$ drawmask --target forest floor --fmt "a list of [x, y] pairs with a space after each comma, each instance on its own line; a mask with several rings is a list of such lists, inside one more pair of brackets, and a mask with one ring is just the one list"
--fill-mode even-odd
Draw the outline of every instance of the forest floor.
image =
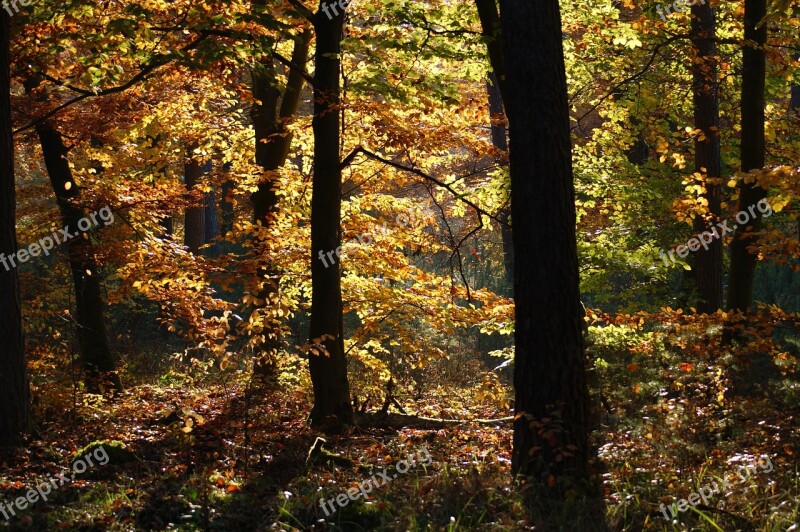
[[[201, 381], [177, 374], [132, 386], [114, 398], [59, 392], [52, 382], [34, 403], [38, 431], [23, 454], [3, 457], [0, 467], [0, 503], [8, 504], [49, 478], [68, 470], [76, 452], [93, 442], [123, 442], [127, 452], [111, 453], [107, 465], [96, 464], [85, 473], [6, 521], [0, 514], [0, 529], [25, 530], [549, 530], [527, 515], [522, 499], [510, 482], [511, 424], [505, 421], [492, 425], [467, 423], [434, 430], [357, 428], [347, 434], [326, 436], [326, 448], [344, 459], [307, 460], [317, 435], [304, 422], [311, 404], [307, 390], [274, 388], [267, 392], [248, 393], [243, 372]], [[604, 378], [603, 406], [594, 439], [600, 456], [596, 464], [606, 504], [608, 530], [800, 530], [800, 383], [778, 376], [763, 387], [749, 387], [737, 396], [716, 397], [731, 386], [716, 365], [682, 367], [667, 376], [661, 367], [649, 374], [646, 362], [606, 367]], [[666, 521], [662, 510], [728, 475], [730, 488]], [[455, 415], [440, 397], [427, 399], [443, 406], [419, 412], [445, 418], [502, 418], [511, 412], [479, 405]], [[363, 483], [384, 479], [381, 486], [373, 486], [367, 502], [360, 496], [343, 504], [320, 505]], [[752, 475], [737, 480], [735, 472], [750, 463]], [[559, 518], [539, 508], [543, 520]], [[415, 459], [417, 464], [400, 466], [398, 461]], [[414, 412], [412, 400], [403, 404]]]

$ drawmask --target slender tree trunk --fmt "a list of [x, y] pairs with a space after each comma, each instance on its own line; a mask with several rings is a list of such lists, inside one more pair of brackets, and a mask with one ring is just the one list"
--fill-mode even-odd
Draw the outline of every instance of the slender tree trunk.
[[[193, 254], [198, 254], [201, 248], [206, 242], [205, 234], [206, 229], [205, 220], [205, 209], [203, 205], [196, 205], [186, 208], [184, 220], [184, 244]], [[193, 151], [190, 147], [187, 154], [188, 159], [184, 167], [185, 184], [187, 191], [192, 191], [198, 184], [203, 174], [203, 169], [200, 163], [194, 159]]]
[[576, 218], [565, 66], [562, 45], [562, 29], [558, 0], [501, 0], [502, 29], [507, 63], [507, 110], [510, 126], [510, 152], [514, 230], [515, 282], [515, 365], [514, 378], [517, 419], [514, 424], [512, 471], [551, 486], [564, 486], [560, 480], [588, 482], [588, 395], [585, 372], [576, 236]]
[[[491, 131], [492, 142], [494, 147], [507, 154], [508, 147], [506, 128], [501, 122], [505, 117], [502, 95], [496, 75], [492, 73], [487, 81], [487, 87], [490, 115], [492, 120]], [[508, 297], [513, 296], [514, 273], [513, 246], [510, 212], [510, 207], [500, 212], [498, 217], [501, 221], [500, 227], [503, 250], [503, 259]]]
[[[766, 14], [766, 0], [745, 0], [744, 27], [744, 37], [746, 41], [743, 52], [741, 110], [742, 122], [740, 151], [742, 172], [763, 168], [765, 161], [765, 120], [764, 115], [766, 62], [764, 47], [767, 37], [767, 23], [755, 28]], [[757, 209], [755, 219], [748, 223], [749, 231], [744, 227], [736, 227], [731, 246], [731, 259], [727, 307], [731, 310], [748, 311], [752, 305], [753, 286], [757, 257], [746, 249], [754, 243], [753, 232], [760, 230], [762, 217]], [[756, 184], [741, 182], [739, 188], [739, 202], [737, 212], [745, 211], [766, 197], [767, 191]]]
[[[310, 355], [309, 365], [314, 391], [314, 406], [310, 415], [312, 424], [318, 426], [335, 417], [338, 424], [352, 423], [352, 413], [343, 336], [343, 314], [339, 258], [333, 253], [322, 259], [328, 252], [335, 252], [341, 245], [341, 165], [339, 149], [340, 56], [345, 14], [341, 13], [332, 19], [320, 15], [315, 18], [316, 39], [313, 131], [315, 140], [311, 222], [311, 260], [312, 282], [311, 339], [323, 339], [327, 354]], [[321, 0], [320, 12], [325, 1]]]
[[482, 28], [482, 33], [486, 43], [489, 61], [493, 71], [494, 76], [497, 82], [497, 88], [505, 105], [507, 105], [507, 100], [506, 61], [503, 48], [502, 27], [496, 0], [475, 0], [475, 2]]
[[[4, 343], [0, 351], [0, 446], [16, 446], [22, 443], [22, 437], [29, 429], [29, 389], [24, 345], [20, 295], [17, 269], [0, 265], [0, 337]], [[4, 262], [17, 252], [16, 224], [16, 205], [14, 167], [14, 148], [12, 132], [10, 93], [9, 16], [3, 11], [0, 15], [0, 252]]]
[[[251, 197], [254, 210], [254, 222], [264, 227], [270, 226], [278, 209], [278, 202], [276, 172], [285, 165], [290, 151], [293, 135], [286, 124], [297, 112], [304, 83], [303, 75], [294, 69], [290, 69], [282, 100], [278, 89], [274, 66], [271, 60], [264, 63], [252, 75], [254, 103], [251, 114], [256, 136], [256, 162], [264, 171], [264, 177]], [[274, 358], [282, 344], [277, 331], [268, 331], [265, 342], [261, 347], [261, 355], [256, 365], [256, 373], [263, 377], [270, 377], [273, 369]], [[269, 265], [259, 270], [259, 276], [263, 283], [257, 298], [266, 302], [273, 300], [279, 289], [280, 273]], [[304, 66], [308, 60], [312, 31], [307, 29], [295, 37], [292, 60], [295, 65]], [[256, 242], [259, 248], [266, 249], [267, 242]]]
[[120, 389], [121, 383], [115, 373], [115, 361], [109, 345], [104, 318], [105, 304], [102, 294], [101, 276], [94, 257], [93, 247], [87, 233], [77, 227], [84, 214], [83, 209], [76, 204], [80, 192], [74, 180], [67, 159], [68, 151], [59, 132], [55, 130], [49, 122], [45, 121], [36, 127], [51, 185], [55, 193], [64, 226], [74, 237], [67, 241], [68, 257], [75, 290], [78, 334], [82, 364], [87, 373], [87, 388], [91, 391], [97, 391], [103, 379], [108, 378], [106, 384]]
[[[218, 240], [220, 230], [215, 190], [211, 189], [205, 196], [204, 213], [204, 244], [209, 245], [206, 249], [206, 254], [211, 257], [218, 257], [220, 253], [220, 248]], [[203, 170], [206, 174], [210, 173], [213, 169], [213, 165], [210, 160], [205, 166]]]
[[[721, 174], [721, 155], [720, 151], [718, 85], [717, 74], [715, 13], [708, 2], [692, 6], [692, 27], [694, 54], [692, 65], [694, 114], [695, 129], [702, 131], [705, 139], [695, 139], [695, 171], [706, 174], [706, 192], [703, 196], [707, 202], [709, 218], [696, 217], [694, 223], [696, 233], [703, 233], [721, 220], [721, 204], [722, 194], [721, 185], [717, 182]], [[721, 238], [714, 238], [708, 245], [708, 249], [700, 249], [696, 254], [694, 278], [699, 296], [698, 312], [711, 313], [722, 307], [722, 290], [723, 244]]]
[[[233, 193], [235, 189], [235, 181], [228, 179], [223, 182], [221, 190], [221, 196], [219, 208], [220, 216], [220, 231], [221, 235], [226, 236], [232, 230], [235, 217]], [[227, 174], [230, 170], [230, 165], [226, 163], [223, 167], [223, 171]]]

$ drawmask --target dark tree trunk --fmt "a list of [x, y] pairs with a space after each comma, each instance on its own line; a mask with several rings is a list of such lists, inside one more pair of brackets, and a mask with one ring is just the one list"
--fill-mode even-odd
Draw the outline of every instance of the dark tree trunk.
[[[202, 204], [186, 207], [184, 222], [184, 244], [193, 254], [198, 254], [201, 248], [206, 242], [205, 208]], [[193, 158], [193, 151], [190, 147], [187, 154], [189, 158], [185, 164], [184, 171], [186, 191], [192, 191], [198, 184], [203, 174], [203, 169], [200, 163]]]
[[580, 299], [576, 236], [576, 217], [571, 159], [570, 131], [560, 12], [557, 0], [503, 0], [501, 4], [502, 27], [507, 63], [507, 110], [510, 126], [510, 150], [515, 267], [515, 363], [514, 378], [517, 419], [514, 424], [512, 471], [548, 485], [564, 487], [562, 480], [588, 483], [588, 401], [582, 331], [583, 313]]
[[[493, 146], [507, 155], [508, 148], [506, 128], [503, 122], [505, 118], [504, 108], [502, 95], [496, 75], [492, 72], [487, 83], [487, 88], [490, 114], [492, 122], [491, 127], [491, 134]], [[501, 211], [498, 216], [501, 222], [500, 227], [503, 250], [503, 259], [507, 291], [506, 295], [513, 296], [514, 270], [512, 233], [509, 207]], [[500, 157], [497, 162], [502, 162]]]
[[311, 239], [312, 303], [310, 332], [311, 340], [325, 338], [323, 344], [328, 354], [310, 355], [309, 365], [314, 391], [314, 406], [310, 416], [312, 425], [319, 426], [333, 417], [339, 425], [353, 423], [343, 336], [343, 315], [339, 258], [333, 252], [325, 262], [319, 258], [341, 246], [341, 165], [339, 147], [340, 57], [344, 20], [342, 12], [331, 20], [323, 16], [317, 16], [314, 22], [316, 33], [315, 72], [313, 130], [315, 139], [311, 223]]
[[163, 233], [165, 237], [171, 237], [174, 232], [174, 220], [172, 216], [166, 216], [161, 219], [160, 225], [163, 229]]
[[[206, 254], [211, 257], [218, 257], [220, 253], [220, 248], [218, 240], [220, 230], [215, 191], [213, 189], [205, 195], [204, 216], [204, 244], [209, 245], [206, 249]], [[203, 168], [204, 173], [210, 173], [214, 167], [210, 161]]]
[[[264, 177], [251, 197], [254, 210], [254, 222], [269, 228], [278, 209], [278, 196], [276, 192], [276, 173], [287, 161], [293, 136], [286, 124], [297, 112], [304, 83], [303, 75], [294, 69], [290, 69], [282, 101], [272, 61], [268, 61], [261, 65], [261, 69], [253, 72], [252, 77], [254, 98], [258, 101], [252, 107], [251, 115], [256, 135], [256, 162], [264, 171]], [[271, 377], [274, 357], [282, 345], [277, 331], [268, 331], [256, 367], [256, 373], [263, 377]], [[259, 270], [259, 276], [263, 284], [257, 298], [264, 301], [271, 301], [279, 290], [280, 274], [269, 265]], [[306, 29], [295, 38], [292, 59], [293, 63], [302, 67], [307, 63], [312, 33], [310, 29]], [[256, 242], [258, 248], [266, 248], [266, 242]]]
[[[764, 117], [766, 61], [764, 47], [767, 37], [767, 23], [755, 28], [766, 14], [766, 0], [745, 0], [744, 31], [745, 44], [743, 52], [741, 108], [741, 143], [740, 147], [741, 167], [743, 172], [763, 168], [765, 161], [765, 121]], [[753, 285], [757, 257], [746, 249], [755, 242], [751, 234], [761, 228], [762, 216], [756, 209], [755, 219], [747, 224], [753, 229], [747, 231], [745, 227], [737, 227], [731, 245], [731, 258], [728, 300], [727, 305], [729, 310], [748, 311], [752, 305]], [[767, 191], [756, 184], [741, 182], [739, 188], [739, 201], [737, 213], [747, 209], [766, 197]]]
[[482, 29], [482, 33], [486, 43], [489, 60], [495, 78], [497, 82], [497, 88], [504, 103], [507, 104], [507, 99], [506, 62], [503, 48], [502, 27], [496, 0], [475, 0]]
[[[715, 12], [708, 3], [692, 6], [692, 27], [694, 54], [692, 66], [694, 115], [695, 129], [701, 130], [705, 138], [695, 140], [695, 172], [704, 172], [707, 177], [705, 198], [708, 203], [709, 218], [696, 217], [694, 223], [695, 233], [704, 233], [721, 219], [722, 188], [718, 181], [721, 174], [721, 160], [719, 126], [719, 113], [716, 48]], [[694, 272], [694, 279], [699, 297], [698, 312], [711, 313], [721, 308], [723, 295], [722, 287], [723, 243], [720, 238], [714, 238], [707, 246], [697, 251]]]
[[[24, 345], [20, 295], [17, 269], [0, 266], [0, 337], [4, 343], [0, 350], [0, 446], [16, 446], [22, 443], [22, 437], [29, 429], [29, 388]], [[0, 15], [0, 253], [4, 259], [13, 255], [17, 252], [16, 223], [16, 205], [14, 167], [14, 148], [12, 132], [10, 93], [9, 16], [3, 11]]]
[[[219, 208], [220, 216], [220, 232], [222, 236], [226, 236], [233, 228], [233, 224], [235, 218], [233, 193], [235, 188], [235, 182], [229, 179], [223, 182], [221, 192], [221, 196]], [[227, 173], [230, 170], [226, 164], [222, 170]]]
[[77, 236], [67, 241], [68, 257], [75, 290], [78, 335], [81, 354], [81, 362], [87, 373], [87, 388], [91, 391], [98, 391], [103, 378], [108, 378], [106, 385], [110, 384], [115, 387], [120, 388], [119, 378], [114, 374], [115, 362], [109, 345], [104, 318], [105, 304], [103, 299], [100, 273], [94, 257], [94, 252], [88, 233], [82, 232], [77, 225], [84, 215], [83, 209], [76, 204], [80, 193], [74, 180], [67, 159], [68, 151], [59, 132], [55, 130], [49, 122], [45, 121], [36, 127], [51, 185], [55, 193], [64, 226], [69, 229], [69, 233]]
[[[262, 69], [252, 74], [254, 98], [262, 103], [253, 104], [251, 115], [256, 135], [256, 162], [265, 172], [264, 178], [251, 198], [254, 208], [254, 222], [269, 225], [271, 217], [277, 208], [278, 202], [274, 189], [275, 185], [274, 173], [285, 164], [289, 153], [293, 136], [286, 124], [297, 112], [304, 83], [304, 79], [301, 73], [291, 69], [288, 76], [287, 84], [279, 110], [278, 104], [281, 94], [276, 85], [276, 78], [272, 62], [267, 62], [262, 65]], [[294, 64], [302, 66], [307, 63], [312, 33], [306, 30], [295, 38], [292, 60]]]

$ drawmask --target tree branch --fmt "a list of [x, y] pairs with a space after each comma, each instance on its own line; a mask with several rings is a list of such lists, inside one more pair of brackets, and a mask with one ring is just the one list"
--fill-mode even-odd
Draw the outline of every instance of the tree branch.
[[473, 209], [480, 215], [485, 216], [500, 223], [502, 223], [497, 217], [482, 208], [470, 200], [464, 197], [464, 194], [457, 191], [449, 184], [442, 181], [416, 168], [403, 165], [392, 160], [388, 159], [359, 146], [352, 151], [348, 156], [344, 158], [340, 165], [340, 170], [345, 168], [351, 164], [360, 153], [370, 158], [397, 169], [411, 173], [449, 191], [458, 199]]
[[127, 82], [122, 85], [99, 91], [91, 91], [70, 87], [62, 82], [56, 84], [66, 86], [72, 90], [77, 90], [81, 95], [74, 98], [56, 107], [41, 117], [35, 120], [27, 125], [17, 129], [13, 132], [15, 135], [37, 126], [63, 110], [87, 98], [94, 96], [98, 97], [123, 92], [139, 82], [145, 80], [150, 73], [174, 60], [180, 54], [195, 49], [212, 34], [204, 31], [196, 40], [182, 48], [179, 52], [171, 54], [160, 54], [154, 57], [152, 61], [146, 65], [142, 67], [140, 71]]

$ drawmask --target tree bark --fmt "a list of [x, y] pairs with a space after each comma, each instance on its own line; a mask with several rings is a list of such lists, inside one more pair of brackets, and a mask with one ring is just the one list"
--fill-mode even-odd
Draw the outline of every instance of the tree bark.
[[[340, 56], [345, 14], [340, 13], [331, 19], [317, 15], [314, 20], [316, 35], [313, 132], [315, 141], [311, 221], [311, 238], [312, 304], [310, 330], [311, 339], [321, 339], [327, 353], [310, 356], [309, 365], [314, 391], [314, 404], [310, 417], [312, 426], [319, 426], [333, 419], [338, 424], [350, 424], [353, 420], [343, 336], [343, 313], [339, 257], [335, 252], [341, 245], [341, 165], [339, 149]], [[325, 0], [320, 1], [320, 14]]]
[[[763, 168], [765, 161], [765, 120], [764, 116], [766, 63], [764, 48], [767, 37], [767, 23], [757, 29], [756, 25], [766, 16], [766, 0], [745, 0], [744, 27], [744, 37], [746, 42], [743, 51], [741, 109], [741, 143], [740, 147], [741, 167], [743, 172]], [[760, 231], [762, 216], [756, 209], [755, 219], [748, 222], [749, 231], [744, 227], [737, 226], [731, 245], [731, 258], [727, 307], [731, 310], [746, 312], [752, 306], [753, 284], [757, 260], [756, 255], [750, 253], [747, 248], [754, 243], [753, 232]], [[737, 213], [747, 209], [766, 197], [767, 191], [755, 183], [747, 183], [741, 182], [739, 186], [739, 200]]]
[[560, 12], [557, 0], [501, 0], [502, 29], [507, 69], [507, 111], [510, 127], [510, 149], [514, 254], [515, 258], [515, 369], [514, 374], [516, 419], [514, 425], [512, 471], [551, 486], [563, 486], [560, 480], [588, 481], [588, 396], [585, 372], [576, 236], [576, 220], [567, 93]]
[[[694, 222], [695, 233], [703, 233], [722, 219], [721, 207], [722, 193], [721, 186], [717, 181], [721, 174], [721, 154], [720, 150], [718, 84], [717, 73], [715, 12], [707, 2], [692, 6], [692, 39], [694, 50], [692, 66], [694, 115], [695, 129], [702, 131], [703, 139], [695, 138], [695, 171], [706, 174], [706, 192], [703, 196], [708, 204], [708, 218], [697, 216]], [[699, 298], [697, 309], [703, 313], [711, 313], [721, 308], [723, 293], [722, 289], [723, 245], [721, 238], [714, 238], [708, 245], [708, 249], [700, 249], [696, 254], [694, 278]]]
[[[22, 436], [28, 432], [30, 423], [29, 404], [29, 388], [24, 343], [18, 275], [17, 269], [0, 266], [0, 337], [4, 341], [0, 351], [0, 446], [16, 446], [22, 443]], [[17, 253], [15, 180], [14, 173], [14, 147], [12, 131], [10, 96], [10, 47], [9, 16], [3, 11], [0, 15], [0, 254], [5, 259]]]

